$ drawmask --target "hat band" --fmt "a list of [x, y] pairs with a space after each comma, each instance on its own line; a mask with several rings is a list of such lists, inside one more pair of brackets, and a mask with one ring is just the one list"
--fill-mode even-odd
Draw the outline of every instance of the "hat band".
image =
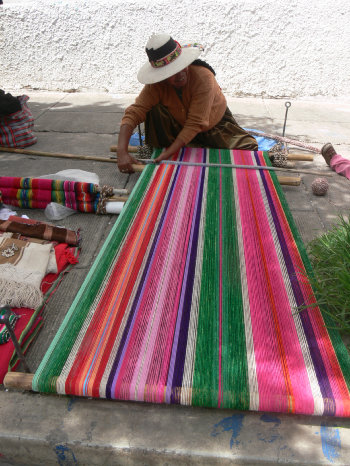
[[153, 68], [158, 68], [163, 67], [169, 64], [177, 58], [181, 53], [181, 46], [176, 40], [176, 47], [174, 50], [164, 57], [160, 59], [156, 60], [150, 60], [150, 63]]

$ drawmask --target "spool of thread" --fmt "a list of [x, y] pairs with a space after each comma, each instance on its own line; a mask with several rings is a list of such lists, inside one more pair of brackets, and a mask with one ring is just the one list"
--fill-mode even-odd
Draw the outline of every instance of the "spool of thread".
[[117, 214], [121, 213], [125, 203], [116, 201], [117, 202], [108, 202], [107, 200], [106, 205], [106, 213], [109, 214]]
[[311, 187], [312, 189], [313, 194], [319, 196], [323, 196], [327, 193], [329, 186], [328, 181], [324, 178], [316, 178], [312, 183]]

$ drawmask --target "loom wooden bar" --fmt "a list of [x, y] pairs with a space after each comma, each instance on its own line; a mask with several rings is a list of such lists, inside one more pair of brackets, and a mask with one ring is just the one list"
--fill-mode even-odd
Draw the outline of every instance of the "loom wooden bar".
[[294, 154], [289, 153], [287, 156], [287, 160], [296, 161], [312, 161], [314, 160], [314, 156], [311, 154], [294, 153]]
[[32, 382], [34, 375], [35, 374], [16, 372], [9, 372], [5, 375], [4, 380], [4, 384], [5, 388], [11, 388], [27, 390], [32, 390]]
[[[138, 149], [137, 146], [130, 146], [129, 144], [128, 148], [128, 152], [135, 153], [139, 150]], [[116, 145], [112, 145], [111, 147], [110, 145], [110, 152], [115, 152], [117, 151], [117, 147]]]
[[279, 180], [280, 185], [298, 186], [301, 184], [301, 180], [300, 177], [295, 177], [281, 176], [277, 176], [278, 182]]
[[126, 202], [128, 200], [128, 196], [112, 196], [114, 197], [110, 197], [105, 200], [108, 202], [118, 202], [116, 201], [121, 202]]
[[91, 156], [71, 154], [59, 153], [53, 153], [37, 151], [24, 149], [16, 149], [4, 147], [0, 147], [1, 152], [15, 153], [17, 154], [32, 155], [48, 157], [66, 158], [70, 159], [89, 160], [98, 161], [103, 162], [116, 163], [116, 159], [110, 159], [106, 157]]

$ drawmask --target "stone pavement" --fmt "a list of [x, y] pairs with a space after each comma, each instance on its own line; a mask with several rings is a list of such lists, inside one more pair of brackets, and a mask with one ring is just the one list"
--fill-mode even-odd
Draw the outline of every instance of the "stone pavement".
[[[0, 463], [28, 465], [175, 464], [264, 464], [286, 463], [312, 465], [331, 464], [350, 464], [350, 420], [234, 411], [107, 401], [45, 395], [6, 389], [0, 390]], [[35, 117], [35, 128], [39, 143], [29, 149], [41, 151], [100, 156], [110, 160], [109, 146], [116, 143], [123, 110], [132, 100], [133, 96], [113, 96], [106, 94], [65, 93], [22, 91], [31, 97], [29, 103]], [[38, 366], [113, 224], [117, 217], [109, 215], [76, 214], [55, 223], [74, 229], [80, 228], [83, 240], [79, 264], [71, 270], [49, 302], [44, 312], [45, 325], [28, 353], [28, 363], [33, 373]], [[339, 100], [327, 101], [312, 98], [291, 102], [286, 129], [286, 136], [303, 141], [320, 148], [325, 142], [332, 142], [338, 152], [350, 159], [350, 101]], [[283, 186], [291, 211], [305, 243], [328, 229], [340, 213], [348, 215], [350, 202], [350, 181], [337, 175], [328, 179], [330, 187], [325, 198], [312, 195], [311, 184], [316, 175], [301, 174], [302, 184], [298, 187]], [[38, 176], [51, 174], [64, 169], [79, 169], [96, 173], [100, 179], [100, 183], [131, 190], [139, 175], [122, 175], [112, 163], [0, 153], [0, 174], [6, 176]], [[284, 100], [234, 98], [228, 99], [230, 108], [241, 126], [278, 134], [282, 133], [285, 110]], [[297, 162], [295, 168], [317, 170], [321, 173], [333, 173], [318, 154], [312, 162]], [[43, 212], [17, 209], [18, 213], [45, 220]]]

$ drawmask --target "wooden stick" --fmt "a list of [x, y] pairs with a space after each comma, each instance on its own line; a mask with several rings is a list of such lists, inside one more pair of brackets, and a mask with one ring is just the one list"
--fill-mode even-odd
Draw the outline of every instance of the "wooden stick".
[[287, 156], [287, 160], [296, 161], [313, 161], [314, 159], [314, 158], [313, 154], [292, 153], [291, 153], [290, 152]]
[[[113, 194], [120, 195], [128, 195], [130, 194], [128, 190], [123, 188], [113, 188]], [[102, 190], [102, 188], [100, 187], [98, 187], [98, 192], [101, 192]]]
[[299, 186], [301, 183], [301, 178], [299, 177], [278, 176], [277, 176], [277, 178], [281, 186], [282, 185]]
[[32, 382], [34, 375], [35, 374], [16, 372], [8, 372], [5, 376], [3, 381], [5, 388], [12, 388], [26, 390], [32, 390]]
[[79, 155], [74, 154], [56, 153], [42, 152], [38, 151], [23, 149], [17, 149], [4, 147], [0, 147], [0, 152], [4, 152], [29, 155], [42, 156], [49, 157], [66, 158], [70, 159], [89, 160], [104, 162], [112, 163], [116, 164], [116, 158], [111, 159], [109, 158], [95, 156]]
[[110, 202], [126, 202], [128, 200], [128, 196], [114, 196], [106, 198], [106, 201], [108, 202], [112, 201]]
[[[138, 150], [138, 146], [130, 146], [129, 144], [128, 148], [128, 152], [132, 153], [136, 153]], [[117, 152], [117, 147], [116, 145], [112, 145], [111, 147], [110, 145], [110, 152]]]

